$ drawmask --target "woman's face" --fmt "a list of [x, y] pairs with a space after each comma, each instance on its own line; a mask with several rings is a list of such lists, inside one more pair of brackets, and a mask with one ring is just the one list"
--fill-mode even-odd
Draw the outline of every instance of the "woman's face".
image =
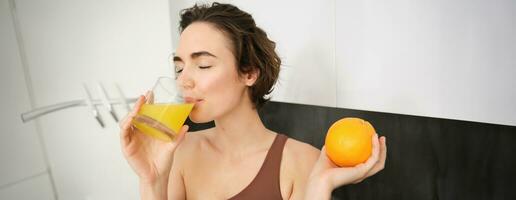
[[247, 84], [254, 82], [238, 75], [236, 61], [231, 49], [231, 44], [228, 38], [219, 30], [209, 23], [201, 22], [197, 22], [189, 25], [181, 34], [174, 58], [175, 67], [178, 86], [182, 92], [186, 102], [196, 103], [190, 115], [190, 119], [197, 123], [203, 123], [211, 121], [226, 114], [238, 105], [245, 101], [251, 102], [247, 92]]

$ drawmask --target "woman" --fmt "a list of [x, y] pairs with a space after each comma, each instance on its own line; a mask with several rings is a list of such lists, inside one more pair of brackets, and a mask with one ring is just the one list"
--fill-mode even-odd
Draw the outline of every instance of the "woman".
[[196, 104], [189, 117], [193, 121], [199, 123], [215, 121], [215, 128], [186, 134], [189, 126], [183, 126], [174, 142], [167, 143], [149, 138], [134, 128], [131, 123], [143, 103], [151, 99], [149, 93], [139, 98], [133, 110], [121, 124], [121, 142], [124, 155], [140, 180], [140, 192], [143, 199], [329, 199], [333, 189], [346, 184], [357, 183], [383, 169], [386, 156], [386, 146], [384, 137], [373, 136], [373, 154], [365, 163], [351, 168], [337, 168], [327, 157], [323, 147], [321, 151], [305, 143], [291, 139], [267, 129], [260, 120], [257, 109], [268, 100], [264, 97], [270, 93], [278, 77], [281, 61], [275, 51], [275, 43], [268, 38], [265, 32], [256, 26], [252, 16], [229, 4], [214, 3], [210, 5], [196, 5], [182, 11], [180, 25], [181, 35], [174, 58], [177, 82], [183, 93], [185, 101]]

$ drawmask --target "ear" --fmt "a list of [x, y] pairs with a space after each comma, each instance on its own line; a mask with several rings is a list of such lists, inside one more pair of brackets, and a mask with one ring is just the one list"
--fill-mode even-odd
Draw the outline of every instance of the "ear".
[[251, 72], [244, 74], [244, 81], [247, 87], [248, 85], [249, 87], [254, 85], [256, 81], [260, 74], [260, 73], [259, 69], [256, 68], [251, 71]]

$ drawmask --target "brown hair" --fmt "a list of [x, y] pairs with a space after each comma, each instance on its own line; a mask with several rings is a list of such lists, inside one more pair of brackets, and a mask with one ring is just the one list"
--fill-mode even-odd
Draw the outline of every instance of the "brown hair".
[[251, 15], [230, 4], [223, 4], [215, 2], [210, 5], [199, 5], [195, 4], [193, 7], [182, 10], [179, 31], [182, 32], [186, 27], [195, 22], [207, 22], [213, 25], [224, 33], [232, 43], [233, 53], [236, 59], [238, 73], [241, 75], [255, 71], [259, 72], [256, 82], [250, 88], [250, 97], [255, 106], [259, 108], [270, 99], [265, 96], [271, 93], [278, 78], [281, 62], [281, 60], [275, 51], [275, 42], [269, 39], [266, 34], [261, 28], [257, 27], [254, 20]]

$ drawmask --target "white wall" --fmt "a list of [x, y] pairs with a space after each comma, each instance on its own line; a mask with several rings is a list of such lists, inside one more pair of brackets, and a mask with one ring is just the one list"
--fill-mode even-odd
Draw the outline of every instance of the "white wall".
[[[108, 1], [94, 2], [73, 0], [69, 1], [52, 0], [48, 1], [25, 0], [16, 2], [16, 10], [25, 49], [28, 74], [32, 80], [35, 106], [43, 106], [71, 100], [83, 99], [84, 95], [82, 84], [86, 83], [92, 90], [94, 98], [100, 97], [96, 90], [95, 83], [100, 82], [107, 86], [109, 93], [115, 95], [115, 83], [121, 87], [127, 96], [135, 97], [151, 87], [157, 76], [169, 75], [173, 72], [168, 63], [168, 59], [172, 49], [170, 33], [169, 2], [165, 0], [148, 2], [144, 1]], [[138, 199], [138, 191], [137, 178], [124, 159], [120, 150], [118, 126], [102, 107], [101, 114], [107, 126], [102, 130], [86, 107], [72, 108], [44, 116], [39, 121], [59, 199]], [[2, 112], [2, 127], [13, 127], [10, 131], [2, 133], [2, 161], [2, 183], [13, 181], [45, 169], [41, 162], [40, 153], [35, 138], [25, 134], [32, 134], [34, 128], [31, 123], [21, 125], [20, 113], [30, 110], [26, 89], [23, 85], [23, 74], [20, 64], [12, 65], [2, 59], [2, 72], [5, 66], [10, 66], [10, 74], [2, 74], [2, 93], [6, 89], [9, 95], [18, 98], [6, 99], [8, 103], [16, 105], [9, 113], [5, 113], [6, 121]], [[10, 44], [9, 48], [2, 45], [2, 57], [11, 58], [17, 54], [15, 37], [11, 33], [10, 38], [5, 38]], [[0, 198], [17, 199], [24, 196], [21, 189], [7, 189], [3, 194], [0, 189]], [[9, 14], [8, 6], [2, 5], [2, 20], [11, 23], [4, 15]], [[12, 187], [29, 188], [30, 184], [21, 183]], [[120, 107], [116, 107], [120, 116], [125, 115], [126, 111]], [[41, 175], [42, 180], [32, 184], [44, 183], [46, 176]], [[3, 123], [18, 123], [19, 128]], [[11, 24], [4, 25], [2, 21], [2, 27], [6, 26], [13, 32]], [[7, 171], [18, 166], [19, 170]], [[2, 103], [2, 109], [10, 105]], [[20, 154], [24, 159], [15, 155]], [[15, 161], [11, 164], [3, 165]]]
[[336, 21], [336, 61], [338, 78], [337, 91], [339, 107], [445, 118], [510, 125], [516, 126], [516, 2], [508, 0], [487, 1], [489, 0], [418, 1], [394, 0], [389, 1], [370, 0], [366, 1], [336, 1], [337, 16]]
[[24, 200], [35, 199], [36, 195], [40, 199], [53, 199], [52, 190], [42, 149], [42, 145], [38, 139], [37, 129], [35, 123], [22, 124], [19, 113], [31, 107], [30, 99], [28, 94], [18, 47], [16, 39], [16, 35], [8, 1], [2, 0], [0, 3], [0, 71], [0, 91], [2, 98], [0, 105], [0, 125], [1, 129], [0, 136], [0, 199], [17, 199]]
[[52, 191], [53, 191], [49, 182], [50, 178], [48, 174], [43, 174], [43, 175], [32, 177], [28, 179], [22, 181], [10, 186], [2, 188], [0, 192], [0, 199], [5, 200], [51, 200], [55, 199], [55, 197]]

